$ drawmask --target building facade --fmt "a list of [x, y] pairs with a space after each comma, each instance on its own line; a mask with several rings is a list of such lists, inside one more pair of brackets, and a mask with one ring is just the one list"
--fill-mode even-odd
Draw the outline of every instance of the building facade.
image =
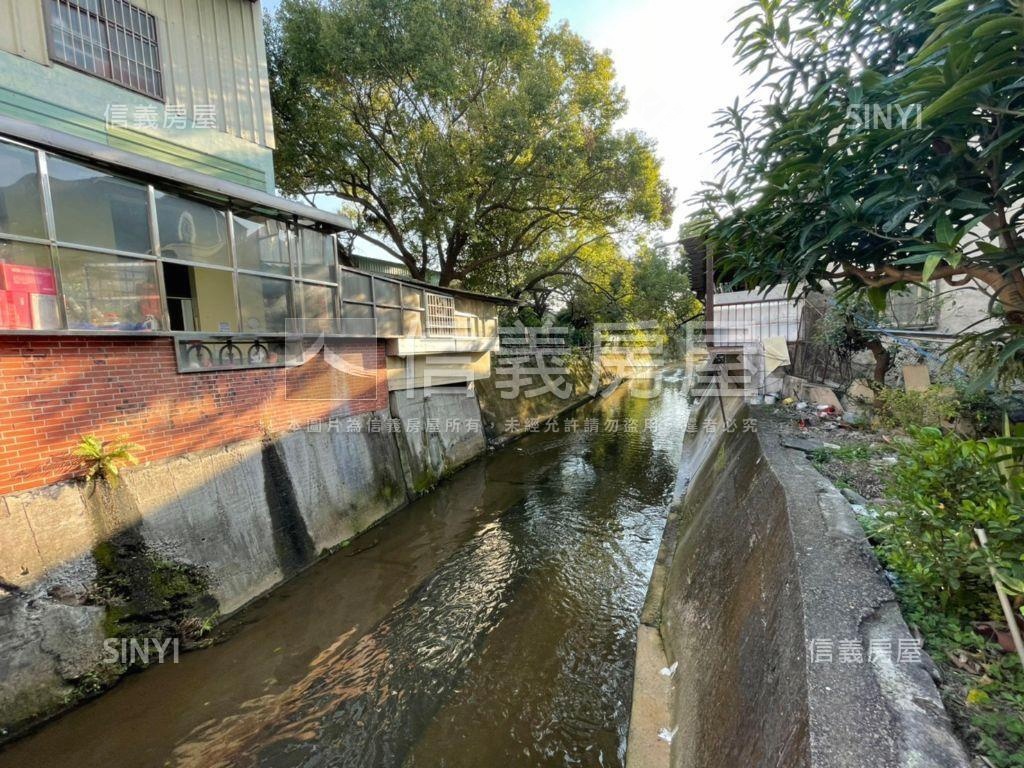
[[351, 225], [347, 219], [273, 195], [273, 132], [260, 5], [246, 0], [0, 0], [0, 406], [0, 429], [7, 461], [0, 473], [0, 494], [30, 489], [72, 477], [76, 469], [69, 452], [83, 435], [125, 436], [142, 445], [149, 461], [299, 427], [312, 420], [386, 409], [390, 392], [436, 386], [465, 387], [490, 372], [490, 351], [497, 345], [497, 300], [340, 265], [337, 235]]

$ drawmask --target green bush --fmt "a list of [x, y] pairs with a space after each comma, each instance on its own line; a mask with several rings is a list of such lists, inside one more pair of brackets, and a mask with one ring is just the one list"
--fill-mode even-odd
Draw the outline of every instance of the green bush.
[[1011, 494], [998, 462], [1006, 452], [990, 442], [966, 440], [934, 428], [912, 429], [913, 442], [897, 446], [900, 456], [886, 492], [893, 503], [872, 525], [872, 534], [878, 541], [885, 561], [905, 586], [942, 608], [946, 613], [966, 618], [1002, 618], [989, 571], [989, 556], [977, 546], [974, 529], [981, 526], [989, 535], [992, 561], [1007, 583], [1019, 582], [1024, 576], [1024, 513], [1017, 494]]
[[947, 389], [939, 387], [933, 387], [925, 392], [907, 392], [901, 389], [887, 388], [878, 393], [875, 403], [875, 415], [882, 426], [887, 428], [908, 430], [913, 427], [936, 427], [953, 422], [960, 413], [960, 405], [955, 395]]

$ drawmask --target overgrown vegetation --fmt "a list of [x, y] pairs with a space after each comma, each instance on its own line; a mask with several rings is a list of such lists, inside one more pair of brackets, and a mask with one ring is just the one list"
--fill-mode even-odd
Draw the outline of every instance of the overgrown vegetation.
[[135, 453], [141, 450], [140, 446], [130, 442], [123, 436], [113, 441], [105, 441], [94, 435], [84, 435], [72, 454], [80, 460], [84, 471], [83, 475], [90, 493], [94, 488], [97, 480], [103, 480], [112, 488], [116, 488], [120, 482], [120, 471], [122, 466], [139, 464]]
[[961, 404], [955, 392], [949, 388], [935, 386], [924, 392], [908, 391], [898, 388], [884, 388], [877, 393], [875, 403], [875, 416], [881, 426], [890, 429], [912, 429], [916, 427], [937, 427], [951, 425], [961, 413]]
[[[901, 461], [894, 467], [887, 492], [893, 503], [878, 519], [871, 532], [878, 537], [887, 564], [899, 575], [907, 590], [918, 591], [923, 599], [939, 605], [944, 613], [962, 619], [1000, 620], [1001, 616], [988, 566], [993, 563], [1008, 583], [1024, 583], [1024, 510], [1008, 491], [999, 464], [1004, 450], [987, 440], [968, 440], [935, 428], [913, 429], [913, 442], [895, 445]], [[990, 540], [987, 553], [978, 546], [974, 529], [985, 528]]]
[[896, 586], [905, 617], [924, 636], [926, 649], [942, 670], [943, 682], [940, 691], [959, 732], [973, 753], [984, 756], [994, 768], [1024, 768], [1024, 670], [1015, 654], [1007, 653], [968, 624], [936, 609], [933, 603], [914, 590]]
[[1020, 0], [902, 0], [880, 3], [875, 0], [758, 0], [744, 4], [736, 16], [736, 60], [764, 86], [755, 92], [758, 103], [736, 104], [722, 112], [718, 123], [722, 174], [699, 195], [703, 210], [695, 225], [722, 256], [719, 276], [749, 287], [787, 284], [794, 292], [832, 285], [841, 292], [862, 293], [881, 311], [889, 292], [942, 279], [953, 286], [976, 286], [990, 298], [990, 314], [1002, 327], [964, 342], [962, 356], [976, 365], [975, 384], [1019, 381], [1024, 365], [1024, 241], [1020, 235], [1024, 194], [1024, 129], [1020, 119], [1024, 98], [1024, 25]]
[[[884, 494], [888, 502], [862, 520], [892, 580], [909, 623], [919, 631], [943, 674], [942, 695], [968, 747], [997, 768], [1024, 767], [1024, 669], [1013, 650], [999, 644], [1008, 637], [989, 567], [994, 566], [1018, 613], [1024, 606], [1024, 486], [1020, 441], [1007, 432], [1001, 437], [969, 439], [935, 427], [909, 427], [910, 438], [887, 445], [853, 443], [815, 453], [815, 465], [844, 485], [848, 479], [857, 491], [872, 493], [862, 480], [877, 474], [879, 452], [898, 455], [898, 462], [891, 467]], [[908, 399], [901, 398], [900, 418], [912, 424], [923, 421]], [[989, 539], [988, 551], [980, 548], [974, 529], [984, 527]], [[923, 393], [912, 401], [920, 406], [930, 393]]]

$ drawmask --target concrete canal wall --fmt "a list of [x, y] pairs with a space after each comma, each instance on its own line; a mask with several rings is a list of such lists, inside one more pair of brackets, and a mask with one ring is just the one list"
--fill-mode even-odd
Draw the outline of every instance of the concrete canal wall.
[[[899, 659], [897, 648], [914, 641], [848, 502], [801, 455], [782, 447], [778, 432], [762, 419], [755, 431], [744, 431], [742, 424], [750, 414], [738, 400], [705, 399], [695, 411], [696, 430], [689, 430], [676, 496], [642, 618], [628, 760], [629, 767], [730, 768], [737, 766], [826, 767], [966, 766], [967, 760], [954, 735], [930, 674], [930, 660]], [[843, 648], [863, 648], [862, 656], [841, 658]], [[871, 648], [891, 648], [891, 653], [868, 653]]]
[[589, 399], [591, 368], [588, 364], [572, 374], [572, 398], [501, 398], [493, 381], [478, 382], [477, 390], [455, 387], [393, 392], [382, 408], [323, 424], [154, 461], [125, 472], [119, 488], [89, 493], [81, 481], [65, 481], [0, 497], [0, 742], [23, 728], [106, 687], [127, 669], [105, 658], [105, 638], [197, 638], [211, 621], [234, 612], [434, 487], [443, 478], [487, 452], [486, 413], [526, 413], [543, 421]]
[[[529, 431], [532, 425], [545, 422], [588, 401], [617, 380], [629, 377], [637, 360], [614, 359], [594, 360], [590, 354], [568, 355], [564, 362], [566, 375], [553, 376], [551, 380], [555, 386], [548, 386], [538, 377], [519, 390], [511, 388], [511, 378], [491, 377], [476, 383], [485, 434], [489, 443], [494, 446], [502, 445]], [[530, 395], [526, 394], [535, 389], [544, 390]]]

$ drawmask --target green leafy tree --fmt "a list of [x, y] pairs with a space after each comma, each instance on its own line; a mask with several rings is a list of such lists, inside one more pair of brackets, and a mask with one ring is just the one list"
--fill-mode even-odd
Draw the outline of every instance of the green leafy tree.
[[570, 284], [561, 297], [563, 308], [558, 317], [560, 323], [575, 328], [580, 342], [590, 343], [593, 323], [656, 323], [661, 334], [667, 337], [677, 332], [682, 324], [700, 314], [701, 306], [691, 289], [689, 276], [685, 265], [664, 248], [641, 243], [632, 257], [624, 258], [615, 253], [605, 261], [590, 261], [587, 278]]
[[430, 268], [439, 270], [441, 284], [544, 294], [548, 284], [581, 276], [580, 263], [603, 252], [595, 247], [638, 227], [667, 224], [673, 194], [662, 179], [653, 143], [639, 133], [615, 128], [627, 105], [623, 93], [614, 83], [613, 62], [563, 25], [548, 25], [548, 3], [538, 0], [287, 0], [268, 25], [269, 65], [275, 122], [278, 130], [277, 181], [283, 192], [308, 197], [331, 195], [351, 205], [362, 233], [399, 259], [419, 278]]
[[940, 279], [957, 286], [973, 282], [990, 294], [992, 315], [1004, 321], [1003, 327], [980, 338], [975, 348], [992, 367], [1017, 373], [1024, 347], [1024, 248], [1021, 238], [1024, 192], [1024, 21], [1020, 0], [895, 0], [762, 0], [746, 4], [736, 16], [736, 54], [748, 71], [758, 73], [766, 102], [759, 106], [735, 104], [721, 114], [719, 150], [725, 173], [702, 191], [701, 224], [720, 255], [722, 274], [749, 287], [787, 284], [795, 290], [831, 284], [847, 291], [864, 291], [880, 309], [888, 291]]

